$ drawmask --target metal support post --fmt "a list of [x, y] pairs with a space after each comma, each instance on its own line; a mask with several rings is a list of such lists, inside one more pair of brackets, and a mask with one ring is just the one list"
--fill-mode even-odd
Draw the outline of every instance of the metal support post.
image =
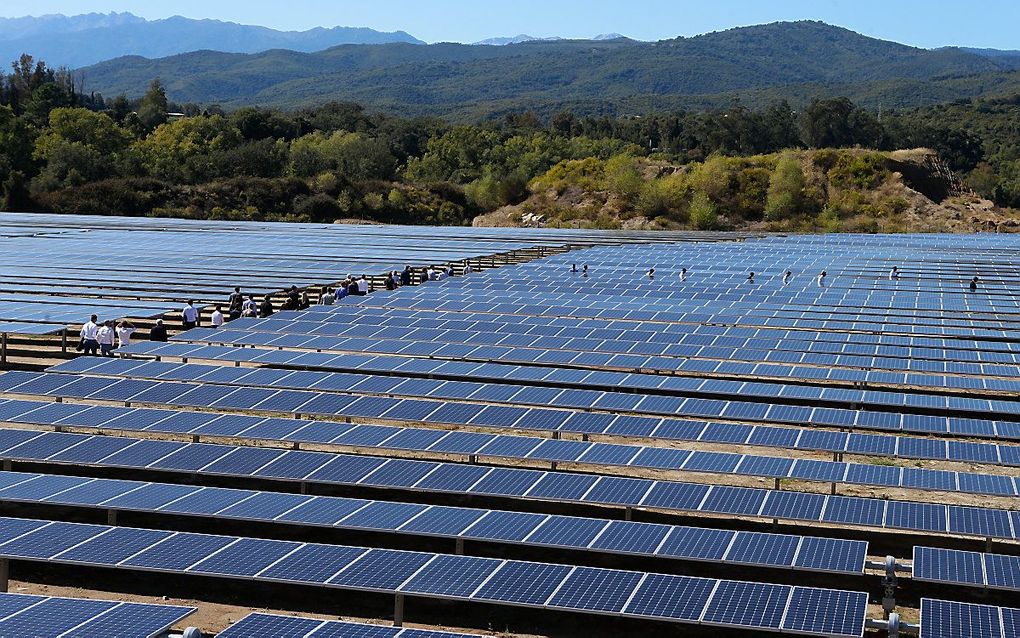
[[394, 618], [393, 625], [396, 627], [402, 627], [404, 616], [404, 595], [399, 593], [395, 595], [394, 612]]

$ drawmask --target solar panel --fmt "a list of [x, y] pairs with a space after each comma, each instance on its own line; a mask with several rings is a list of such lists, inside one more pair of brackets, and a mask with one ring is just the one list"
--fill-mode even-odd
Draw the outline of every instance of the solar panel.
[[799, 587], [793, 587], [793, 592], [782, 623], [782, 630], [791, 632], [843, 637], [860, 637], [864, 635], [864, 624], [867, 612], [868, 598], [866, 594], [859, 592], [849, 592]]
[[1005, 638], [999, 608], [993, 606], [937, 600], [922, 598], [921, 605], [919, 638]]
[[985, 582], [983, 555], [979, 553], [926, 547], [914, 547], [912, 576], [916, 580], [922, 581], [954, 583], [977, 586], [983, 586]]
[[548, 602], [549, 607], [584, 610], [595, 610], [616, 613], [622, 611], [642, 577], [641, 573], [585, 567], [577, 567], [566, 579]]
[[784, 610], [791, 595], [792, 588], [788, 586], [723, 580], [715, 590], [702, 618], [702, 622], [709, 625], [749, 627], [778, 630], [781, 625]]
[[560, 585], [573, 568], [562, 565], [527, 563], [516, 561], [507, 561], [493, 576], [472, 595], [472, 599], [508, 602], [532, 605], [544, 605]]

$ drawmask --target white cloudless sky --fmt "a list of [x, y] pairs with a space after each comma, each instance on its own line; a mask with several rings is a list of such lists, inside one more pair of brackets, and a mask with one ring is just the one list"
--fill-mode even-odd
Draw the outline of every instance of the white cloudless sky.
[[974, 0], [967, 2], [944, 0], [633, 0], [277, 0], [144, 0], [0, 0], [0, 17], [14, 17], [52, 13], [75, 14], [94, 12], [127, 11], [152, 20], [176, 15], [262, 25], [285, 30], [302, 30], [320, 26], [364, 26], [386, 31], [402, 30], [426, 41], [472, 42], [490, 37], [524, 33], [534, 36], [590, 37], [602, 33], [616, 32], [642, 40], [655, 40], [782, 20], [814, 19], [845, 27], [871, 36], [927, 48], [950, 45], [1020, 49], [1020, 0]]

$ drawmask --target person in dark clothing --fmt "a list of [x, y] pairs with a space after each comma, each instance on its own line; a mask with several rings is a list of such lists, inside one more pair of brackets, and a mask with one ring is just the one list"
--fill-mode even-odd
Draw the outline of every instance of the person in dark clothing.
[[240, 287], [235, 287], [228, 299], [228, 321], [232, 321], [241, 317], [244, 303], [244, 298], [240, 290]]
[[747, 278], [747, 282], [751, 284], [754, 284], [755, 273], [753, 271], [751, 272], [750, 272]]
[[304, 310], [310, 308], [310, 299], [307, 290], [302, 291], [298, 308]]
[[393, 278], [392, 274], [388, 274], [384, 281], [384, 286], [387, 291], [393, 291], [396, 289], [397, 285]]
[[348, 292], [349, 296], [355, 296], [359, 295], [359, 288], [356, 280], [352, 279], [348, 286]]
[[168, 342], [168, 333], [162, 319], [158, 319], [149, 333], [149, 340], [155, 342]]
[[978, 287], [979, 279], [976, 275], [971, 281], [969, 285], [969, 288], [971, 292], [976, 292]]
[[297, 310], [300, 306], [300, 296], [297, 287], [293, 285], [287, 294], [287, 299], [283, 307], [284, 310]]
[[274, 309], [270, 295], [266, 295], [264, 299], [259, 308], [259, 318], [266, 318], [270, 316], [274, 313]]
[[410, 266], [408, 264], [402, 272], [400, 276], [400, 286], [407, 286], [411, 285], [412, 281], [412, 271]]
[[571, 273], [577, 273], [578, 271], [576, 263], [571, 265]]

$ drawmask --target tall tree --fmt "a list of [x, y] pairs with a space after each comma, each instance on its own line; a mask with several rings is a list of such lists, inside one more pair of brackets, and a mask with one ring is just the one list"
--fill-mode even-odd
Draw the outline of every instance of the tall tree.
[[138, 116], [141, 122], [148, 130], [152, 130], [168, 121], [168, 101], [166, 91], [159, 78], [155, 78], [152, 82], [147, 92], [141, 101], [138, 111]]

